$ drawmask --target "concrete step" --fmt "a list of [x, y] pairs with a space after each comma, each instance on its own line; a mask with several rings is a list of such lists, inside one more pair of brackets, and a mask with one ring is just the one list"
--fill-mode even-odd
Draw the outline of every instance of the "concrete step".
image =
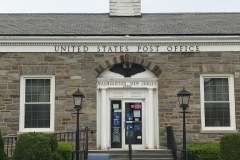
[[[132, 158], [132, 160], [173, 160], [173, 158]], [[110, 158], [110, 160], [129, 160], [129, 158]]]
[[[162, 150], [158, 149], [154, 150], [149, 150], [145, 149], [147, 150], [133, 150], [132, 153], [132, 160], [173, 160], [173, 158], [171, 150]], [[98, 154], [104, 153], [102, 154], [106, 153], [110, 155], [110, 160], [129, 160], [129, 154], [128, 150], [103, 150], [105, 151], [99, 150], [91, 150], [93, 151], [89, 151], [89, 153], [100, 153]]]

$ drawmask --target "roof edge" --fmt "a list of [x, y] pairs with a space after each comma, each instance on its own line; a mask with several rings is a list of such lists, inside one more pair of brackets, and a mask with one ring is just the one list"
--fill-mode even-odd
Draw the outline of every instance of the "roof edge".
[[238, 35], [214, 35], [216, 36], [210, 35], [196, 35], [198, 36], [192, 35], [166, 35], [158, 36], [154, 35], [152, 36], [146, 35], [148, 36], [133, 36], [129, 35], [111, 36], [96, 36], [98, 35], [92, 36], [1, 36], [0, 34], [0, 43], [169, 43], [174, 43], [201, 42], [232, 42], [230, 43], [236, 42], [240, 42], [240, 34]]

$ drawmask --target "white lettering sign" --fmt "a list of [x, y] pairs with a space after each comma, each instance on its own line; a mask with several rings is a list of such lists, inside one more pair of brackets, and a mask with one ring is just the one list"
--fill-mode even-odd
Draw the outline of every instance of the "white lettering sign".
[[16, 43], [1, 43], [0, 41], [0, 52], [28, 52], [32, 53], [37, 52], [44, 52], [67, 53], [159, 53], [163, 52], [165, 53], [170, 52], [168, 53], [175, 52], [183, 52], [187, 53], [194, 52], [214, 52], [235, 51], [239, 51], [240, 49], [240, 45], [237, 43], [220, 44], [220, 43], [215, 45], [208, 43], [210, 44], [207, 43], [203, 45], [189, 44], [184, 45], [184, 44], [169, 43], [168, 45], [160, 44], [159, 45], [155, 44], [151, 45], [149, 44], [143, 45], [145, 44], [131, 44], [127, 45], [115, 44], [101, 44], [94, 44], [90, 45], [86, 44], [77, 44], [73, 43], [65, 44], [58, 44], [54, 45], [46, 43], [42, 44], [42, 43], [29, 43], [24, 44]]
[[100, 86], [116, 87], [125, 88], [140, 87], [153, 86], [157, 86], [157, 82], [152, 81], [148, 81], [140, 82], [142, 81], [137, 82], [139, 81], [125, 82], [117, 81], [113, 82], [103, 81], [104, 82], [100, 81], [102, 82], [97, 82], [97, 86], [102, 87]]
[[81, 46], [70, 45], [68, 46], [54, 46], [54, 51], [57, 52], [98, 52], [106, 52], [110, 53], [115, 52], [136, 52], [140, 53], [149, 52], [200, 52], [200, 46], [89, 46], [85, 45]]

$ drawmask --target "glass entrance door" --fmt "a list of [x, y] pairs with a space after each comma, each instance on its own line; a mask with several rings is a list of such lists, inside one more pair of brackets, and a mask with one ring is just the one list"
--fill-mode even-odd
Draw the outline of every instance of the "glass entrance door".
[[123, 136], [122, 136], [124, 141], [125, 149], [131, 140], [132, 148], [142, 148], [142, 119], [143, 121], [142, 114], [142, 103], [140, 102], [124, 102], [125, 116], [123, 131], [124, 132], [125, 132]]
[[128, 147], [129, 142], [131, 141], [132, 147], [136, 149], [140, 149], [143, 148], [143, 134], [142, 130], [143, 126], [142, 124], [143, 118], [143, 105], [142, 101], [127, 101], [115, 100], [111, 102], [111, 148], [120, 148], [127, 149]]
[[111, 148], [122, 148], [122, 105], [120, 100], [115, 100], [111, 101]]

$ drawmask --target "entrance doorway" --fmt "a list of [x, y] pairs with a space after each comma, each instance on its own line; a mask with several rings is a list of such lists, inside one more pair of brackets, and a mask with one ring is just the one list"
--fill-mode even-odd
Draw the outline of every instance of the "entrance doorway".
[[143, 113], [144, 108], [143, 101], [139, 100], [112, 100], [111, 103], [111, 148], [120, 148], [127, 149], [130, 141], [131, 140], [132, 147], [136, 149], [143, 149], [144, 147], [143, 142], [144, 142], [143, 138], [144, 138], [142, 130], [144, 130], [145, 126], [143, 124], [144, 118], [142, 113]]
[[[127, 65], [119, 64], [107, 69], [100, 74], [97, 79], [97, 121], [97, 147], [102, 150], [115, 149], [127, 149], [129, 142], [129, 138], [131, 138], [132, 146], [133, 149], [155, 149], [159, 148], [159, 138], [158, 95], [158, 78], [150, 71], [142, 66], [128, 63]], [[130, 72], [130, 70], [135, 70], [134, 66], [137, 72]], [[118, 70], [123, 68], [124, 72]], [[122, 74], [126, 72], [129, 74]]]

